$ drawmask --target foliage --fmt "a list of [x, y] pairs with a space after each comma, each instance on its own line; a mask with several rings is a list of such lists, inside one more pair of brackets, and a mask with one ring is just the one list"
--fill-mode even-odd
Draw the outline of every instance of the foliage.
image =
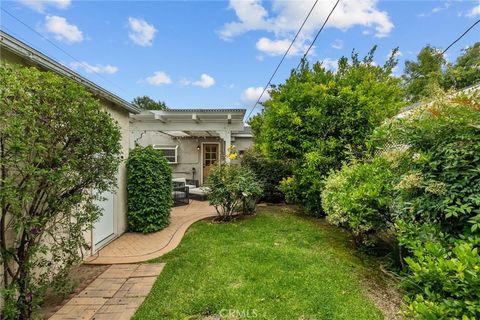
[[462, 50], [464, 53], [458, 56], [454, 64], [449, 64], [445, 72], [443, 82], [443, 87], [447, 89], [450, 88], [462, 89], [474, 84], [478, 84], [480, 81], [480, 42], [476, 42], [475, 44]]
[[[478, 318], [480, 309], [478, 296], [480, 260], [478, 253], [480, 230], [480, 107], [478, 93], [469, 96], [465, 95], [442, 96], [431, 102], [399, 115], [375, 130], [370, 145], [379, 149], [371, 163], [352, 163], [328, 178], [323, 196], [323, 205], [331, 221], [350, 228], [355, 233], [367, 231], [379, 231], [385, 226], [390, 226], [399, 244], [405, 251], [408, 269], [403, 283], [407, 289], [408, 303], [407, 316], [426, 319], [441, 318]], [[375, 162], [389, 164], [382, 171], [373, 170]], [[385, 199], [385, 207], [379, 207], [378, 202]]]
[[33, 68], [1, 64], [0, 69], [0, 185], [0, 231], [1, 261], [4, 267], [5, 303], [4, 316], [8, 318], [30, 319], [37, 308], [47, 287], [56, 287], [55, 283], [63, 281], [69, 268], [81, 260], [80, 253], [88, 247], [83, 234], [91, 230], [93, 222], [99, 217], [100, 212], [95, 203], [100, 193], [113, 188], [121, 157], [120, 134], [119, 127], [108, 113], [102, 110], [99, 102], [82, 86], [73, 81], [49, 72], [43, 72]]
[[244, 153], [242, 157], [242, 165], [250, 169], [262, 183], [264, 187], [264, 190], [262, 200], [273, 203], [282, 201], [285, 198], [279, 188], [280, 181], [291, 174], [291, 166], [284, 162], [278, 160], [266, 158], [264, 155], [252, 148]]
[[370, 162], [354, 162], [343, 167], [340, 171], [334, 172], [327, 178], [324, 189], [322, 193], [322, 205], [329, 221], [335, 225], [345, 227], [353, 232], [356, 237], [365, 244], [369, 244], [370, 240], [368, 236], [374, 233], [386, 231], [392, 227], [393, 219], [390, 210], [393, 200], [393, 185], [392, 187], [393, 174], [390, 163], [383, 157], [376, 157]]
[[430, 96], [431, 87], [436, 85], [439, 86], [442, 79], [442, 67], [444, 67], [446, 61], [440, 53], [439, 49], [430, 46], [426, 46], [417, 54], [417, 61], [405, 61], [405, 69], [403, 77], [406, 87], [407, 98], [412, 102], [416, 102], [426, 97]]
[[215, 207], [220, 219], [225, 221], [231, 219], [234, 214], [237, 207], [242, 206], [244, 214], [252, 213], [255, 208], [255, 204], [262, 195], [263, 191], [262, 183], [257, 178], [253, 172], [247, 168], [242, 167], [238, 165], [228, 164], [221, 164], [211, 169], [207, 181], [209, 203]]
[[417, 61], [406, 61], [405, 66], [405, 73], [403, 76], [404, 84], [406, 91], [407, 99], [412, 102], [416, 102], [426, 98], [434, 97], [435, 92], [434, 88], [440, 88], [444, 90], [455, 89], [462, 89], [479, 83], [480, 79], [480, 42], [477, 42], [471, 46], [461, 50], [464, 52], [456, 58], [455, 63], [448, 63], [440, 53], [439, 49], [429, 46], [424, 47], [417, 56]]
[[142, 110], [167, 110], [168, 108], [165, 103], [166, 102], [160, 101], [156, 101], [147, 96], [140, 96], [133, 99], [132, 104]]
[[479, 232], [480, 211], [480, 107], [478, 94], [471, 97], [461, 96], [441, 98], [415, 110], [407, 117], [395, 119], [378, 129], [373, 139], [382, 146], [394, 144], [403, 144], [409, 146], [403, 151], [411, 160], [407, 169], [396, 187], [398, 191], [398, 201], [395, 209], [399, 217], [417, 224], [422, 223], [433, 224], [439, 227], [441, 232], [455, 237]]
[[170, 212], [173, 203], [172, 196], [172, 178], [171, 169], [161, 151], [155, 149], [151, 146], [144, 147], [136, 146], [130, 153], [126, 166], [127, 166], [128, 217], [128, 227], [130, 231], [148, 233], [157, 231], [163, 229], [169, 224]]
[[419, 319], [480, 319], [480, 257], [479, 253], [480, 237], [457, 240], [449, 247], [436, 242], [427, 242], [413, 251], [414, 256], [405, 258], [412, 272], [407, 275], [403, 282], [405, 288], [408, 293], [406, 315]]
[[[258, 207], [258, 213], [253, 219], [240, 219], [232, 223], [212, 225], [209, 221], [201, 221], [193, 225], [175, 250], [160, 258], [155, 262], [166, 262], [167, 266], [161, 274], [152, 290], [133, 318], [137, 320], [162, 319], [256, 319], [260, 320], [283, 319], [325, 319], [338, 320], [342, 319], [371, 320], [386, 318], [365, 294], [364, 285], [365, 273], [372, 274], [374, 266], [366, 256], [361, 258], [347, 245], [348, 237], [346, 233], [319, 220], [306, 219], [283, 206]], [[236, 312], [233, 316], [228, 316], [229, 308]], [[381, 281], [373, 283], [381, 285]]]
[[268, 158], [286, 162], [291, 161], [293, 169], [292, 182], [290, 190], [297, 193], [294, 198], [298, 199], [308, 212], [315, 215], [321, 215], [320, 195], [322, 190], [323, 180], [330, 170], [341, 168], [341, 163], [353, 155], [361, 155], [365, 150], [365, 141], [376, 126], [380, 125], [385, 118], [394, 115], [403, 104], [399, 80], [391, 75], [392, 70], [396, 63], [394, 57], [396, 50], [384, 66], [377, 66], [372, 63], [376, 47], [361, 61], [357, 53], [353, 53], [350, 61], [345, 57], [340, 59], [337, 72], [333, 73], [317, 63], [310, 69], [305, 63], [298, 72], [294, 71], [284, 84], [272, 88], [270, 92], [271, 99], [264, 103], [264, 112], [254, 118], [251, 122], [257, 146]]

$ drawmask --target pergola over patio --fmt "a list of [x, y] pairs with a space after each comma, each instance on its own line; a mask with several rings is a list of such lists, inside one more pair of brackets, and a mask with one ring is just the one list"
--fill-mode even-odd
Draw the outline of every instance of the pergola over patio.
[[[244, 120], [246, 109], [170, 109], [166, 110], [147, 110], [135, 115], [131, 115], [130, 120], [130, 126], [133, 136], [137, 136], [143, 132], [152, 131], [161, 132], [170, 136], [183, 138], [192, 137], [220, 137], [225, 143], [225, 147], [224, 154], [227, 154], [227, 148], [232, 144], [232, 134], [243, 132], [245, 129]], [[224, 159], [229, 163], [229, 158]]]

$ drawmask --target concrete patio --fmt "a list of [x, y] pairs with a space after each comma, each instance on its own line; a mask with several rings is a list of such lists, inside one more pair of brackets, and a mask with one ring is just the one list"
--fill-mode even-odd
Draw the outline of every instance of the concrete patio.
[[88, 264], [122, 264], [142, 262], [156, 258], [172, 250], [177, 247], [189, 226], [195, 222], [216, 215], [215, 209], [206, 201], [201, 201], [191, 200], [188, 205], [176, 207], [172, 208], [170, 225], [166, 228], [160, 231], [151, 234], [131, 233], [125, 233], [85, 261]]

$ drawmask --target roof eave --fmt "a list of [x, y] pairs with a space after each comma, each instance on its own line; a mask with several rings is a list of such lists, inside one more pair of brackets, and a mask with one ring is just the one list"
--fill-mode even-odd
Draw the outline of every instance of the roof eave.
[[68, 68], [50, 58], [44, 54], [10, 35], [0, 30], [0, 43], [2, 47], [23, 58], [33, 62], [41, 66], [46, 69], [67, 77], [85, 86], [93, 93], [113, 103], [134, 114], [138, 114], [142, 111], [123, 99], [101, 87]]

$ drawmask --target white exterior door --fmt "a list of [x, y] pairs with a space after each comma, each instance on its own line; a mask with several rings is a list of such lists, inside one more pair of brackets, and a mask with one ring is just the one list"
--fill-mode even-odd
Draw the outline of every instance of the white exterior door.
[[106, 199], [96, 203], [102, 211], [102, 215], [98, 221], [94, 224], [93, 235], [93, 248], [94, 252], [107, 243], [109, 239], [115, 235], [114, 204], [114, 194], [111, 192], [104, 192], [101, 196]]

